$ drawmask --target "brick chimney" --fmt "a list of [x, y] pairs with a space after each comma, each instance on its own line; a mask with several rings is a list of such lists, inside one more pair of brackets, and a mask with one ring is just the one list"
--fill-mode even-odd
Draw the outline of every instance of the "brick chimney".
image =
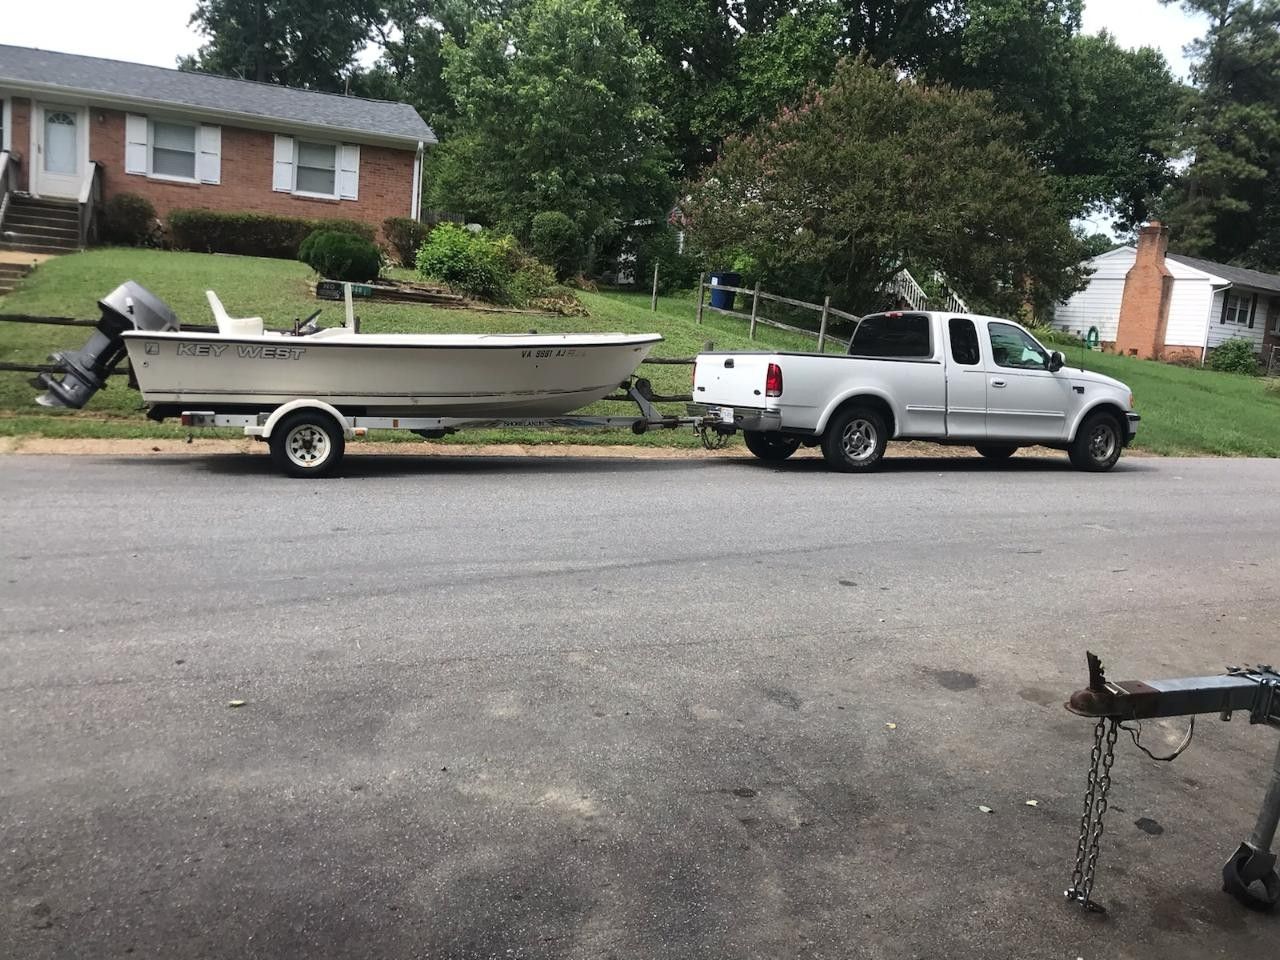
[[1168, 229], [1158, 222], [1153, 222], [1140, 229], [1135, 260], [1125, 279], [1115, 345], [1116, 352], [1148, 359], [1159, 358], [1163, 350], [1173, 279], [1164, 260], [1168, 244]]

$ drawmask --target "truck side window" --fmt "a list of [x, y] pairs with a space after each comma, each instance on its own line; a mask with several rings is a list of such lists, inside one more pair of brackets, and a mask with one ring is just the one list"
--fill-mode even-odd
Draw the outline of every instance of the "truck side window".
[[981, 361], [977, 331], [973, 321], [965, 318], [951, 318], [948, 323], [952, 358], [955, 363], [962, 365], [976, 365]]
[[933, 354], [931, 343], [929, 318], [924, 314], [880, 314], [868, 316], [862, 319], [854, 331], [848, 355], [868, 357], [905, 358], [930, 358]]
[[1019, 328], [1008, 324], [992, 322], [988, 325], [990, 342], [994, 361], [997, 365], [1008, 368], [1035, 369], [1047, 369], [1049, 356], [1036, 341]]

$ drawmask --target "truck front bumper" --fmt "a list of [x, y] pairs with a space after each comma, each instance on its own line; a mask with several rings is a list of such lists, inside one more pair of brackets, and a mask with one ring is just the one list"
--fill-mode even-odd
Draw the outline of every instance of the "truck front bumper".
[[701, 418], [706, 426], [713, 427], [720, 432], [728, 433], [737, 430], [765, 432], [781, 430], [781, 416], [779, 412], [759, 409], [706, 404], [688, 404], [688, 415]]
[[1137, 431], [1137, 426], [1141, 419], [1140, 415], [1134, 412], [1126, 412], [1126, 430], [1125, 434], [1124, 445], [1127, 446], [1135, 439]]

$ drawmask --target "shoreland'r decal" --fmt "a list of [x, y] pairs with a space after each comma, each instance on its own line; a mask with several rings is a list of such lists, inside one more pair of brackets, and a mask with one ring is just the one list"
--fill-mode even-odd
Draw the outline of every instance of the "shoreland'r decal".
[[[266, 345], [237, 345], [236, 354], [239, 358], [250, 359], [283, 360], [298, 360], [306, 352], [306, 348]], [[177, 343], [176, 356], [201, 357], [220, 357], [228, 348], [229, 344], [203, 343]]]

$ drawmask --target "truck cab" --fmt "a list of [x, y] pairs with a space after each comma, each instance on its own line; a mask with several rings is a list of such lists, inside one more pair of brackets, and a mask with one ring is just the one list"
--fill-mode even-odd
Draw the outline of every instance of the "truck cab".
[[1101, 374], [1066, 367], [1063, 354], [1048, 350], [1022, 325], [1000, 318], [969, 314], [909, 311], [872, 314], [858, 322], [845, 355], [798, 353], [706, 353], [696, 358], [693, 401], [701, 404], [728, 429], [743, 430], [749, 449], [765, 459], [783, 459], [802, 444], [821, 444], [831, 466], [848, 471], [875, 469], [889, 439], [911, 439], [972, 446], [989, 459], [1006, 459], [1024, 446], [1041, 445], [1067, 450], [1075, 466], [1094, 471], [1110, 469], [1135, 434], [1138, 420], [1127, 385]]

